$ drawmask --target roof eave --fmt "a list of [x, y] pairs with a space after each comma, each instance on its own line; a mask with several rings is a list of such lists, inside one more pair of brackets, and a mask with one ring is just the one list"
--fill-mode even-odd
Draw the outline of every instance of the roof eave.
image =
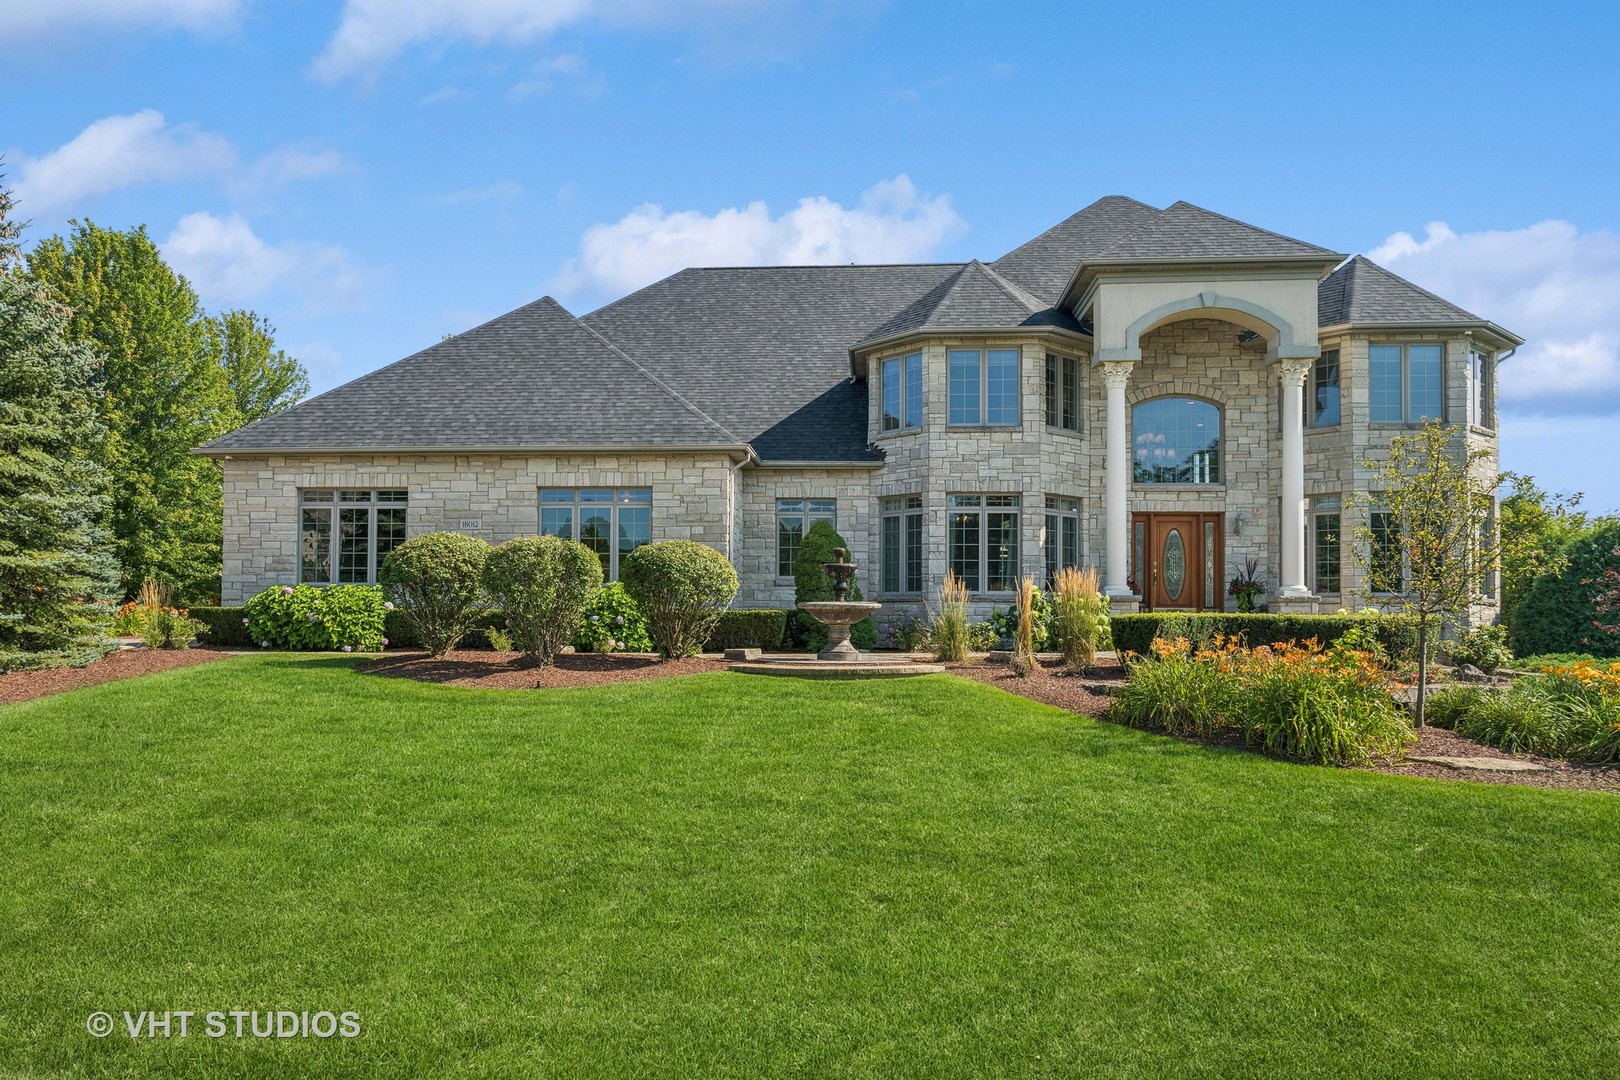
[[1488, 320], [1430, 320], [1370, 321], [1354, 320], [1318, 327], [1318, 337], [1339, 333], [1362, 331], [1406, 332], [1437, 331], [1445, 332], [1454, 331], [1480, 332], [1496, 339], [1500, 347], [1517, 348], [1525, 344], [1525, 339]]
[[528, 445], [444, 445], [408, 446], [372, 445], [281, 447], [219, 447], [209, 444], [191, 449], [191, 454], [216, 459], [227, 459], [237, 457], [343, 455], [400, 455], [433, 456], [469, 454], [497, 454], [510, 455], [533, 454], [559, 455], [568, 454], [693, 453], [711, 452], [728, 454], [746, 460], [755, 457], [752, 447], [745, 443], [717, 444], [674, 444]]
[[1247, 256], [1207, 256], [1164, 258], [1097, 258], [1080, 262], [1055, 306], [1066, 310], [1086, 292], [1083, 287], [1102, 270], [1155, 269], [1190, 271], [1237, 266], [1275, 266], [1301, 269], [1317, 269], [1318, 278], [1324, 277], [1349, 257], [1343, 254], [1328, 253], [1322, 254]]
[[865, 379], [869, 374], [867, 362], [873, 353], [890, 349], [913, 341], [931, 338], [968, 336], [1021, 337], [1055, 337], [1070, 340], [1089, 348], [1093, 340], [1090, 335], [1060, 326], [989, 326], [985, 327], [924, 327], [863, 342], [850, 349], [852, 375], [857, 379]]

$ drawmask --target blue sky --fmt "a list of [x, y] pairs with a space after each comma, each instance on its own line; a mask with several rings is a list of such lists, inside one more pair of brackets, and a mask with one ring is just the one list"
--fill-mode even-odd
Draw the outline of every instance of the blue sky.
[[1384, 10], [1293, 4], [812, 3], [807, 0], [277, 0], [9, 0], [0, 150], [35, 241], [84, 216], [114, 228], [144, 223], [211, 308], [246, 305], [270, 317], [321, 390], [549, 292], [580, 313], [684, 264], [991, 259], [1104, 194], [1123, 193], [1161, 206], [1181, 199], [1346, 252], [1360, 252], [1531, 339], [1503, 371], [1503, 462], [1561, 490], [1585, 490], [1592, 509], [1620, 509], [1620, 85], [1611, 60], [1620, 20], [1610, 6], [1389, 4]]

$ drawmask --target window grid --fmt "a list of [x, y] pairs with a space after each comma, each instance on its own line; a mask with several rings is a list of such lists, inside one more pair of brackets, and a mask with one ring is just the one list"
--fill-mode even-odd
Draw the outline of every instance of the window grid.
[[924, 575], [924, 525], [923, 501], [920, 495], [884, 497], [881, 501], [881, 590], [888, 594], [917, 594], [922, 592]]
[[1318, 595], [1336, 595], [1341, 592], [1342, 542], [1342, 523], [1339, 500], [1335, 498], [1319, 498], [1312, 502], [1312, 563], [1314, 574], [1312, 588]]
[[1426, 419], [1444, 419], [1444, 347], [1439, 344], [1377, 344], [1369, 347], [1369, 417], [1375, 423], [1419, 423]]
[[406, 538], [406, 505], [409, 493], [401, 489], [308, 489], [300, 492], [300, 539], [299, 582], [317, 585], [376, 583], [379, 564]]
[[1019, 351], [1015, 349], [951, 349], [948, 353], [948, 422], [953, 425], [1016, 426], [1019, 422]]
[[1489, 354], [1478, 351], [1470, 351], [1470, 391], [1469, 395], [1470, 421], [1481, 428], [1494, 429], [1493, 398], [1494, 361]]
[[1341, 419], [1339, 350], [1329, 350], [1322, 353], [1313, 366], [1313, 397], [1314, 405], [1311, 423], [1313, 427], [1324, 427], [1338, 425]]
[[880, 368], [882, 407], [881, 430], [885, 432], [920, 428], [922, 420], [922, 355], [920, 352], [884, 360]]
[[786, 578], [795, 576], [798, 556], [805, 535], [815, 523], [825, 521], [837, 529], [836, 510], [836, 499], [783, 498], [777, 500], [776, 512], [778, 553], [777, 576]]
[[1160, 397], [1138, 404], [1132, 412], [1133, 458], [1134, 482], [1141, 484], [1221, 484], [1221, 413], [1217, 406], [1198, 399], [1179, 397]]
[[1373, 510], [1370, 515], [1371, 548], [1370, 573], [1372, 590], [1375, 594], [1388, 595], [1402, 593], [1405, 588], [1404, 561], [1401, 544], [1401, 532], [1397, 516], [1391, 511]]
[[1075, 358], [1046, 354], [1046, 422], [1048, 426], [1073, 431], [1079, 431], [1079, 363]]
[[540, 492], [540, 534], [580, 541], [599, 556], [606, 580], [617, 580], [622, 559], [638, 547], [651, 542], [650, 530], [652, 497], [650, 488], [542, 488]]
[[972, 593], [1010, 593], [1016, 590], [1019, 574], [1020, 522], [1021, 496], [1004, 494], [955, 494], [947, 496], [948, 518], [947, 542], [948, 566]]
[[1078, 567], [1081, 562], [1079, 516], [1080, 503], [1078, 499], [1047, 495], [1045, 502], [1045, 532], [1043, 547], [1047, 581], [1049, 586], [1058, 570], [1068, 567]]

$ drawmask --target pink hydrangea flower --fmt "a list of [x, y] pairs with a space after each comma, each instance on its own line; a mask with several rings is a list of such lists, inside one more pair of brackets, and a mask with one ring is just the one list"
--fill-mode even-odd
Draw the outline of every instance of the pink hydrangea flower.
[[270, 642], [268, 640], [260, 641], [261, 648], [267, 648], [270, 646]]
[[380, 644], [386, 647], [389, 643], [389, 639], [384, 637], [380, 639]]
[[282, 591], [283, 595], [289, 596], [293, 594], [294, 590], [291, 586], [283, 586]]
[[589, 617], [591, 622], [595, 623], [600, 621], [599, 615], [594, 615], [594, 614]]
[[320, 621], [317, 615], [312, 614], [307, 617], [307, 621], [312, 623]]
[[617, 615], [614, 619], [614, 624], [622, 626], [625, 622], [625, 618], [621, 615]]
[[243, 618], [241, 623], [245, 626], [249, 624], [249, 619]]
[[341, 650], [345, 653], [350, 653], [354, 650], [351, 645], [344, 645]]
[[385, 601], [383, 606], [385, 610], [390, 611], [394, 610], [395, 606], [391, 601]]

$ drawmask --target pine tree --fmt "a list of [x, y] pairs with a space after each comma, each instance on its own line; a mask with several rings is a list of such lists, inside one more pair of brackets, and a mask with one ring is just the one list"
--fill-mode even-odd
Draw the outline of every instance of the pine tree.
[[100, 363], [93, 349], [68, 334], [69, 311], [17, 268], [20, 228], [10, 219], [11, 197], [0, 183], [0, 670], [89, 662], [106, 652], [107, 601], [116, 589], [116, 572], [103, 519], [107, 510], [108, 476], [96, 461], [104, 431], [97, 419], [92, 382]]

